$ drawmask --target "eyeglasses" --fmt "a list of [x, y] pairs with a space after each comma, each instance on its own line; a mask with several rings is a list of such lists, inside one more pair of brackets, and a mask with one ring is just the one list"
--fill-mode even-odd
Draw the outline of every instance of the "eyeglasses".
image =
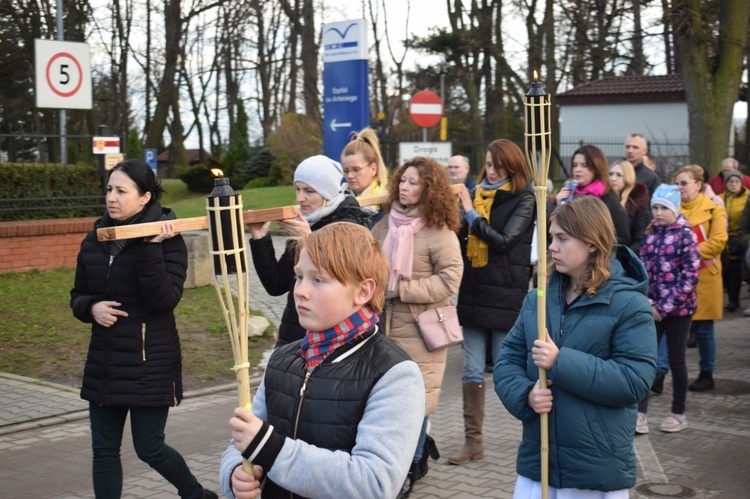
[[363, 169], [364, 168], [358, 167], [353, 167], [355, 168], [347, 169], [343, 169], [343, 175], [345, 176], [349, 176], [347, 175], [351, 174], [355, 176], [358, 176]]

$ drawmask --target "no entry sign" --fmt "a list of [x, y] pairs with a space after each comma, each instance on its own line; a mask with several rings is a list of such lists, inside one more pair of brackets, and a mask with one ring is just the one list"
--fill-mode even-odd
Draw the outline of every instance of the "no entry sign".
[[69, 109], [92, 109], [92, 92], [89, 45], [84, 43], [35, 39], [35, 79], [36, 106], [40, 108]]
[[436, 93], [430, 91], [424, 90], [416, 93], [411, 100], [409, 109], [412, 120], [419, 126], [425, 128], [432, 127], [438, 123], [443, 114], [443, 106], [442, 101]]

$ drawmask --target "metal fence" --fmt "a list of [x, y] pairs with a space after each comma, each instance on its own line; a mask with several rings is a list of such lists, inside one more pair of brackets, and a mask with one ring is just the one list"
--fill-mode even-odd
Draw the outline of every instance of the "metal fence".
[[[558, 148], [553, 149], [550, 170], [550, 178], [558, 182], [570, 177], [570, 166], [573, 152], [582, 145], [589, 144], [596, 145], [605, 153], [610, 163], [624, 156], [624, 140], [602, 139], [583, 139], [561, 141]], [[689, 163], [689, 145], [685, 143], [649, 142], [649, 153], [655, 158], [657, 165], [657, 173], [664, 179], [670, 179], [673, 172]], [[467, 156], [470, 161], [472, 175], [476, 176], [480, 173], [485, 161], [487, 143], [475, 141], [453, 141], [452, 146], [453, 155], [459, 154]], [[382, 152], [386, 165], [392, 168], [399, 164], [398, 156], [399, 150], [399, 140], [385, 140], [382, 145]], [[523, 138], [509, 138], [523, 149]]]
[[[0, 186], [4, 195], [0, 197], [0, 220], [8, 220], [10, 216], [26, 218], [37, 218], [41, 215], [56, 217], [66, 217], [73, 213], [102, 214], [104, 207], [103, 176], [98, 157], [92, 153], [92, 135], [68, 135], [66, 139], [68, 159], [68, 164], [91, 165], [95, 167], [93, 175], [97, 177], [85, 180], [88, 190], [71, 195], [40, 196], [30, 195], [20, 186]], [[0, 134], [0, 164], [33, 165], [38, 168], [55, 167], [55, 176], [65, 177], [65, 169], [61, 169], [58, 162], [61, 136], [56, 135], [13, 134]], [[592, 144], [602, 149], [610, 162], [623, 156], [623, 139], [579, 138], [575, 140], [563, 140], [553, 152], [550, 168], [550, 179], [559, 182], [570, 176], [569, 172], [572, 153], [581, 145]], [[689, 162], [689, 148], [687, 143], [671, 143], [652, 141], [649, 145], [649, 152], [656, 159], [658, 175], [668, 181], [674, 172]], [[472, 175], [478, 176], [485, 162], [486, 143], [477, 141], [453, 141], [452, 154], [462, 154], [470, 159]], [[382, 152], [386, 164], [391, 170], [399, 164], [399, 141], [421, 141], [421, 132], [412, 135], [382, 141]], [[741, 145], [736, 151], [736, 157], [745, 157], [746, 151]], [[522, 137], [510, 138], [523, 148]], [[56, 178], [57, 183], [66, 184], [66, 178]], [[717, 169], [717, 164], [708, 170]]]
[[68, 165], [61, 165], [58, 161], [61, 136], [57, 135], [0, 134], [0, 221], [47, 218], [61, 218], [102, 215], [105, 207], [102, 170], [92, 152], [92, 135], [70, 135], [65, 138], [68, 151]]

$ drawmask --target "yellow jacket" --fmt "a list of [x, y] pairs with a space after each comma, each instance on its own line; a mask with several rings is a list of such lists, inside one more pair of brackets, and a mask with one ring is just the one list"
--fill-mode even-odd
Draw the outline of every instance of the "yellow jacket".
[[[701, 192], [696, 199], [689, 203], [681, 202], [680, 210], [696, 233], [704, 234], [704, 238], [698, 235], [701, 258], [701, 266], [697, 288], [697, 309], [692, 320], [714, 320], [723, 318], [723, 287], [721, 263], [721, 253], [728, 239], [725, 209], [715, 204]], [[697, 230], [697, 226], [701, 226], [703, 230]]]
[[724, 200], [724, 203], [728, 218], [729, 230], [729, 235], [736, 235], [740, 218], [743, 210], [748, 199], [748, 191], [746, 188], [742, 187], [739, 193], [735, 196], [726, 190], [718, 196]]

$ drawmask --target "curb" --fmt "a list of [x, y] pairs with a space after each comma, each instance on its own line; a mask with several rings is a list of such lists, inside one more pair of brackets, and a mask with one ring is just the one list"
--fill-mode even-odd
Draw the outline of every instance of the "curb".
[[[89, 413], [87, 409], [64, 413], [54, 416], [11, 424], [0, 427], [0, 436], [57, 425], [89, 418]], [[4, 378], [35, 385], [48, 387], [75, 394], [80, 393], [80, 388], [73, 387], [18, 375], [0, 372], [0, 379]], [[219, 385], [188, 391], [183, 394], [183, 400], [200, 397], [237, 389], [237, 383], [227, 383]], [[257, 389], [261, 380], [261, 375], [257, 374], [250, 377], [250, 390]]]

